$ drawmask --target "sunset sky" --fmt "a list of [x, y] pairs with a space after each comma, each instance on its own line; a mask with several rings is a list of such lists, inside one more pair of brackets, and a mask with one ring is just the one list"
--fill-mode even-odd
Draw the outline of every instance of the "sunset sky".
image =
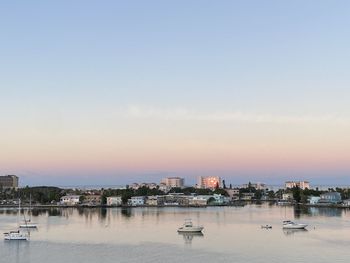
[[39, 185], [125, 184], [135, 182], [158, 182], [163, 176], [184, 176], [189, 184], [194, 183], [197, 175], [217, 175], [236, 185], [251, 180], [269, 183], [282, 183], [287, 179], [305, 179], [317, 184], [350, 184], [350, 1], [344, 1], [187, 1], [68, 1], [1, 1], [0, 9], [0, 174], [17, 174], [21, 179], [21, 184]]

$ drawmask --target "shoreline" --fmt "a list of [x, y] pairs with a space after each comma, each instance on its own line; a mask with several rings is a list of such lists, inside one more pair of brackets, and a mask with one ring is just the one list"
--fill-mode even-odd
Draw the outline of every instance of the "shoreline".
[[[189, 208], [196, 208], [219, 207], [242, 207], [248, 204], [256, 203], [267, 203], [273, 201], [267, 201], [242, 201], [231, 204], [211, 205], [200, 206], [168, 205], [145, 205], [133, 206], [125, 205], [119, 206], [97, 205], [56, 205], [52, 204], [42, 205], [32, 205], [31, 207], [28, 205], [22, 205], [20, 209], [30, 209], [30, 208], [34, 209], [57, 208], [114, 208], [164, 208], [168, 207]], [[299, 206], [303, 207], [326, 208], [346, 209], [350, 209], [350, 205], [348, 206], [343, 205], [339, 204], [307, 204], [299, 203], [297, 204], [281, 205], [273, 204], [281, 207], [286, 206], [291, 206], [295, 207]], [[1, 208], [19, 209], [17, 205], [0, 205], [0, 209]]]

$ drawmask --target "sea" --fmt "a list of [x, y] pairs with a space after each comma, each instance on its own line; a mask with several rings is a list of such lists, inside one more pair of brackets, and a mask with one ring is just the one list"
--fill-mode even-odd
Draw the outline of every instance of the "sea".
[[[238, 206], [191, 208], [168, 207], [108, 208], [62, 208], [36, 209], [32, 211], [31, 221], [38, 224], [37, 230], [30, 230], [30, 241], [0, 241], [0, 262], [13, 263], [47, 263], [80, 262], [89, 263], [104, 262], [108, 263], [123, 262], [231, 262], [272, 263], [311, 262], [315, 263], [348, 262], [350, 255], [350, 209], [280, 206], [270, 203], [240, 205]], [[23, 215], [18, 216], [17, 209], [0, 208], [0, 231], [5, 232], [16, 228]], [[191, 219], [195, 225], [202, 225], [204, 229], [202, 234], [181, 234], [176, 231], [186, 219]], [[282, 220], [290, 220], [308, 224], [307, 230], [282, 230]], [[271, 229], [261, 229], [261, 225], [272, 225]], [[29, 217], [28, 211], [23, 212]]]

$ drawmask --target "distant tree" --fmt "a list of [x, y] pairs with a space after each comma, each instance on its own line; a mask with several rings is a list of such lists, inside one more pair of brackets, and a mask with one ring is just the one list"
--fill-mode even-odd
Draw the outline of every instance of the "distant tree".
[[262, 190], [256, 190], [255, 193], [255, 199], [260, 200], [262, 196], [263, 192]]
[[79, 202], [82, 203], [85, 201], [85, 196], [83, 195], [82, 194], [79, 198]]
[[211, 204], [215, 203], [215, 198], [214, 197], [210, 197], [207, 202], [207, 204]]
[[267, 192], [269, 199], [271, 199], [275, 198], [275, 194], [274, 191], [270, 190], [269, 192], [268, 190], [268, 194]]
[[293, 199], [298, 203], [302, 202], [301, 201], [301, 191], [300, 187], [296, 186], [292, 188]]

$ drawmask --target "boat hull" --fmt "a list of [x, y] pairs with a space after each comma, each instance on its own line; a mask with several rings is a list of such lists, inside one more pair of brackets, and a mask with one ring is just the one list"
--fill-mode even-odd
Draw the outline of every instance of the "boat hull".
[[182, 227], [178, 229], [178, 232], [183, 233], [197, 233], [202, 232], [203, 228], [203, 227]]
[[4, 240], [10, 241], [12, 240], [23, 241], [27, 241], [29, 240], [29, 236], [21, 233], [17, 233], [13, 232], [11, 233], [5, 233]]
[[21, 225], [18, 227], [23, 228], [30, 228], [35, 229], [38, 227], [36, 225], [32, 225], [28, 224], [29, 225]]
[[284, 224], [283, 229], [304, 229], [308, 226], [305, 224], [297, 224], [295, 225], [285, 225]]

